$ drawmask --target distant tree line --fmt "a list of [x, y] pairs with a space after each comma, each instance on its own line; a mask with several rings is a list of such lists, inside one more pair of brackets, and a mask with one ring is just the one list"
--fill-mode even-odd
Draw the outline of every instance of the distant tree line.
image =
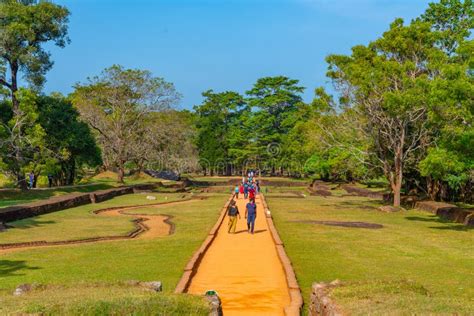
[[[84, 84], [77, 84], [73, 93], [66, 97], [56, 93], [47, 96], [41, 93], [46, 73], [53, 65], [50, 54], [43, 49], [43, 44], [50, 42], [62, 47], [68, 44], [68, 21], [69, 11], [64, 7], [45, 1], [34, 1], [0, 0], [0, 172], [9, 176], [14, 184], [23, 189], [27, 188], [25, 174], [33, 172], [36, 181], [39, 175], [49, 175], [57, 185], [69, 185], [79, 181], [85, 170], [113, 170], [118, 172], [118, 181], [123, 182], [126, 170], [140, 172], [147, 168], [170, 169], [180, 172], [191, 170], [198, 162], [194, 144], [194, 126], [191, 112], [179, 111], [173, 109], [180, 97], [172, 84], [143, 70], [127, 69], [115, 64]], [[28, 85], [20, 88], [20, 75]]]
[[[68, 44], [68, 9], [45, 1], [0, 0], [0, 171], [8, 175], [20, 188], [26, 188], [25, 173], [54, 175], [57, 184], [72, 184], [78, 181], [86, 170], [115, 170], [121, 183], [127, 171], [139, 172], [148, 169], [169, 169], [180, 173], [200, 170], [206, 174], [240, 175], [249, 169], [257, 169], [268, 175], [309, 176], [331, 181], [384, 181], [392, 191], [395, 206], [400, 205], [401, 194], [425, 194], [436, 200], [454, 200], [472, 202], [474, 189], [474, 58], [474, 43], [471, 33], [474, 23], [472, 0], [444, 0], [430, 4], [424, 14], [408, 23], [397, 18], [382, 36], [368, 44], [355, 46], [350, 55], [331, 55], [327, 57], [328, 69], [327, 76], [333, 83], [338, 96], [333, 96], [322, 88], [316, 88], [313, 102], [305, 103], [301, 97], [305, 89], [297, 80], [283, 76], [265, 77], [257, 80], [243, 95], [234, 91], [217, 92], [210, 90], [204, 92], [202, 104], [195, 106], [193, 112], [174, 109], [181, 97], [172, 83], [145, 70], [129, 69], [115, 64], [96, 76], [76, 85], [73, 93], [67, 97], [54, 93], [48, 96], [40, 93], [46, 74], [53, 64], [50, 54], [41, 47], [47, 42], [62, 47]], [[20, 75], [28, 85], [19, 87]]]
[[472, 202], [474, 193], [474, 68], [474, 42], [470, 36], [474, 23], [472, 0], [442, 0], [431, 4], [423, 15], [407, 24], [401, 19], [396, 19], [382, 36], [369, 44], [354, 46], [350, 55], [329, 55], [327, 75], [340, 95], [336, 99], [320, 87], [315, 90], [315, 100], [310, 104], [305, 104], [300, 96], [304, 90], [297, 81], [283, 76], [262, 78], [244, 95], [231, 91], [217, 93], [211, 90], [203, 93], [205, 101], [195, 108], [197, 119], [199, 160], [205, 173], [239, 174], [249, 168], [255, 168], [271, 174], [290, 175], [313, 175], [325, 180], [340, 180], [347, 181], [385, 178], [393, 194], [394, 205], [399, 207], [401, 193], [425, 194], [436, 200], [457, 200]]

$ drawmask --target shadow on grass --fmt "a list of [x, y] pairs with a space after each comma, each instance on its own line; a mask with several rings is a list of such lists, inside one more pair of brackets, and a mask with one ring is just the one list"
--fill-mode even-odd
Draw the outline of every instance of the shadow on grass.
[[22, 260], [0, 260], [0, 278], [4, 277], [13, 276], [24, 275], [23, 273], [19, 273], [20, 271], [25, 270], [34, 270], [41, 269], [38, 267], [31, 267], [26, 264], [26, 261]]
[[463, 231], [469, 231], [473, 229], [474, 227], [462, 225], [461, 224], [459, 225], [441, 226], [431, 227], [429, 227], [433, 229], [444, 230]]
[[343, 201], [337, 202], [332, 205], [332, 207], [337, 207], [339, 206], [346, 209], [349, 208], [365, 210], [376, 210], [377, 208], [378, 207], [383, 205], [383, 203], [382, 202], [366, 200], [360, 201], [351, 200], [347, 201]]
[[18, 229], [26, 229], [36, 227], [38, 227], [50, 224], [55, 224], [56, 222], [57, 221], [47, 220], [40, 220], [33, 218], [27, 218], [29, 219], [25, 219], [18, 222], [13, 226], [9, 227], [11, 228]]
[[467, 226], [460, 224], [456, 225], [452, 222], [438, 217], [434, 215], [427, 217], [412, 216], [404, 217], [408, 220], [412, 221], [429, 222], [433, 223], [448, 224], [444, 226], [440, 226], [430, 227], [429, 228], [441, 230], [467, 231], [474, 229], [472, 228], [474, 227]]
[[412, 221], [432, 222], [448, 223], [445, 221], [436, 216], [425, 217], [413, 216], [407, 216], [406, 219]]

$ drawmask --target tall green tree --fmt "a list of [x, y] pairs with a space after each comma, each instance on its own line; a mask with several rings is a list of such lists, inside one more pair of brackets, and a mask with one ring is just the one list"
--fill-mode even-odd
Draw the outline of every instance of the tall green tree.
[[[359, 116], [358, 125], [353, 126], [363, 132], [366, 138], [371, 140], [372, 145], [367, 152], [380, 166], [390, 183], [394, 196], [394, 206], [399, 206], [402, 186], [407, 170], [417, 170], [418, 164], [426, 155], [428, 148], [440, 140], [439, 130], [432, 118], [436, 112], [457, 113], [457, 122], [465, 121], [467, 126], [472, 125], [468, 111], [460, 110], [466, 102], [472, 106], [472, 72], [465, 67], [470, 63], [462, 62], [464, 66], [457, 65], [459, 60], [464, 58], [462, 52], [472, 24], [472, 1], [451, 0], [431, 5], [423, 17], [405, 26], [402, 19], [396, 19], [382, 37], [366, 46], [355, 46], [350, 56], [332, 55], [327, 58], [329, 65], [328, 75], [341, 91], [341, 101]], [[423, 168], [426, 174], [427, 161]], [[465, 78], [459, 81], [454, 77]]]
[[238, 93], [231, 91], [216, 93], [210, 89], [202, 94], [205, 99], [201, 105], [195, 107], [197, 132], [197, 146], [199, 153], [201, 166], [205, 172], [208, 171], [213, 175], [217, 168], [223, 170], [225, 174], [230, 175], [232, 172], [232, 158], [230, 153], [231, 145], [234, 149], [237, 145], [236, 140], [238, 138], [237, 131], [240, 120], [239, 115], [246, 104], [244, 98]]
[[344, 97], [350, 106], [358, 112], [367, 123], [362, 129], [373, 142], [372, 150], [389, 182], [394, 195], [394, 207], [400, 206], [400, 200], [404, 171], [408, 163], [417, 160], [420, 156], [418, 152], [425, 150], [427, 145], [428, 129], [426, 125], [428, 108], [426, 97], [429, 91], [429, 78], [435, 74], [429, 66], [440, 54], [434, 45], [435, 39], [430, 29], [429, 23], [416, 22], [404, 27], [402, 19], [397, 19], [383, 36], [368, 46], [355, 46], [351, 56], [342, 56], [332, 55], [327, 58], [330, 66], [328, 74], [345, 93]]
[[[39, 123], [38, 119], [37, 96], [35, 92], [28, 89], [22, 88], [17, 91], [18, 109], [21, 113], [21, 118], [13, 113], [11, 100], [7, 99], [0, 102], [2, 110], [0, 113], [0, 152], [2, 159], [2, 171], [17, 181], [16, 184], [23, 189], [27, 189], [27, 184], [24, 176], [26, 172], [32, 171], [30, 167], [32, 162], [38, 159], [44, 147], [44, 143], [46, 134], [43, 128]], [[19, 125], [21, 125], [21, 130], [19, 130]]]
[[468, 38], [474, 26], [474, 4], [472, 0], [440, 0], [442, 1], [430, 3], [428, 9], [421, 16], [418, 20], [424, 21], [430, 23], [433, 29], [437, 34], [439, 47], [445, 51], [448, 55], [452, 55], [463, 41]]
[[42, 166], [42, 171], [53, 176], [58, 185], [72, 185], [77, 177], [77, 173], [84, 166], [95, 167], [101, 164], [101, 157], [99, 149], [88, 125], [80, 120], [78, 111], [74, 108], [71, 101], [59, 94], [53, 94], [50, 96], [40, 96], [38, 99], [38, 121], [47, 136], [44, 141], [44, 149], [41, 156], [35, 162], [41, 162]]
[[147, 113], [168, 109], [180, 100], [180, 94], [175, 90], [174, 85], [159, 77], [154, 77], [148, 70], [126, 69], [119, 65], [115, 65], [104, 70], [99, 76], [89, 79], [89, 83], [76, 85], [72, 98], [74, 106], [78, 109], [82, 119], [91, 127], [101, 148], [104, 162], [107, 168], [117, 168], [119, 182], [123, 182], [125, 173], [125, 165], [139, 155], [142, 148], [137, 140], [145, 125]]
[[7, 148], [9, 159], [15, 161], [9, 164], [10, 171], [15, 175], [19, 184], [26, 188], [22, 169], [25, 163], [24, 150], [32, 150], [26, 145], [31, 137], [25, 132], [28, 128], [24, 123], [31, 114], [26, 113], [20, 104], [19, 87], [18, 81], [20, 72], [33, 89], [39, 90], [45, 81], [45, 74], [53, 65], [49, 53], [42, 48], [45, 43], [51, 42], [60, 47], [64, 47], [68, 43], [67, 30], [69, 11], [64, 7], [45, 1], [33, 1], [1, 0], [0, 5], [0, 84], [8, 93], [10, 97], [13, 116], [9, 121], [9, 126], [5, 126], [3, 130], [7, 132], [8, 144]]
[[251, 135], [256, 148], [259, 159], [271, 163], [272, 173], [275, 173], [275, 167], [281, 167], [281, 163], [284, 158], [282, 152], [282, 145], [284, 144], [286, 136], [296, 124], [298, 120], [298, 111], [304, 104], [301, 96], [304, 91], [304, 87], [299, 86], [299, 81], [282, 76], [259, 78], [251, 90], [247, 91], [249, 105], [254, 113], [252, 120], [252, 125]]

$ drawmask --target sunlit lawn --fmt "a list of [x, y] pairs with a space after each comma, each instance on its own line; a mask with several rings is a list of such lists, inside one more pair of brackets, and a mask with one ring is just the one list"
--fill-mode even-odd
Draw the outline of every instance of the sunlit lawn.
[[[26, 283], [31, 283], [71, 285], [78, 283], [101, 282], [115, 282], [127, 280], [159, 280], [163, 282], [165, 292], [172, 292], [182, 274], [185, 264], [206, 237], [210, 229], [215, 223], [222, 207], [229, 196], [228, 194], [208, 194], [208, 199], [176, 205], [171, 204], [157, 209], [148, 209], [148, 212], [154, 212], [173, 216], [172, 222], [176, 225], [174, 235], [152, 239], [140, 239], [93, 243], [67, 246], [58, 246], [24, 250], [19, 250], [9, 253], [0, 253], [0, 289], [6, 289], [10, 291], [19, 284]], [[15, 231], [18, 235], [18, 239], [36, 239], [40, 236], [51, 239], [60, 239], [64, 238], [61, 226], [65, 227], [69, 224], [65, 218], [61, 218], [61, 212], [71, 212], [67, 210], [50, 214], [56, 216], [55, 223], [46, 224], [48, 232], [37, 226], [10, 231], [9, 241], [15, 240]], [[86, 218], [83, 224], [76, 222], [77, 225], [90, 225], [92, 220], [101, 220], [97, 217], [89, 218], [89, 206], [85, 206], [78, 210], [73, 210], [71, 215], [80, 217], [85, 214]], [[100, 204], [104, 206], [122, 205], [126, 203], [134, 204], [138, 201], [126, 200], [132, 196], [124, 196]], [[127, 231], [130, 224], [127, 218], [120, 218], [123, 223], [118, 223], [119, 231]], [[0, 233], [0, 240], [3, 240], [4, 233]], [[28, 231], [32, 234], [31, 238], [26, 235]], [[115, 218], [106, 218], [115, 222]], [[77, 232], [81, 231], [80, 227]]]
[[186, 295], [176, 295], [165, 293], [157, 293], [135, 286], [131, 286], [124, 283], [108, 284], [94, 283], [92, 284], [81, 284], [73, 286], [53, 286], [32, 291], [25, 296], [14, 296], [6, 291], [0, 291], [0, 314], [16, 314], [20, 312], [38, 315], [163, 315], [209, 315], [209, 307], [205, 300], [201, 297]]
[[[267, 199], [278, 229], [295, 269], [306, 303], [309, 299], [312, 282], [329, 282], [339, 278], [345, 285], [333, 291], [332, 295], [345, 311], [355, 314], [389, 314], [452, 313], [470, 314], [474, 309], [474, 231], [464, 227], [460, 224], [445, 222], [428, 213], [415, 210], [391, 214], [378, 211], [379, 202], [367, 198], [357, 197], [309, 197], [302, 199], [278, 198], [276, 194], [267, 195]], [[385, 225], [382, 229], [351, 228], [292, 222], [298, 220], [360, 221]]]
[[[51, 241], [74, 240], [95, 237], [112, 236], [125, 235], [133, 229], [132, 217], [119, 217], [101, 216], [93, 213], [93, 211], [117, 206], [138, 205], [152, 204], [182, 200], [190, 197], [190, 194], [176, 193], [139, 193], [137, 194], [125, 195], [97, 204], [90, 204], [74, 208], [67, 209], [59, 212], [55, 212], [8, 223], [8, 225], [14, 227], [4, 232], [0, 233], [0, 244], [18, 242], [45, 241]], [[148, 200], [146, 196], [154, 196], [157, 200]], [[131, 212], [142, 213], [141, 209]]]

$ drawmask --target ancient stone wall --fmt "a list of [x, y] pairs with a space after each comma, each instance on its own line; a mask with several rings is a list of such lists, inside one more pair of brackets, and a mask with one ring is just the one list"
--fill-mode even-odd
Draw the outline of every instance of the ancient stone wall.
[[21, 205], [17, 205], [0, 209], [0, 222], [9, 222], [62, 210], [79, 206], [92, 203], [99, 203], [121, 195], [130, 194], [142, 190], [151, 190], [161, 186], [161, 183], [155, 183], [153, 184], [148, 184], [115, 188], [111, 189], [97, 191], [90, 193], [74, 193], [56, 197]]

